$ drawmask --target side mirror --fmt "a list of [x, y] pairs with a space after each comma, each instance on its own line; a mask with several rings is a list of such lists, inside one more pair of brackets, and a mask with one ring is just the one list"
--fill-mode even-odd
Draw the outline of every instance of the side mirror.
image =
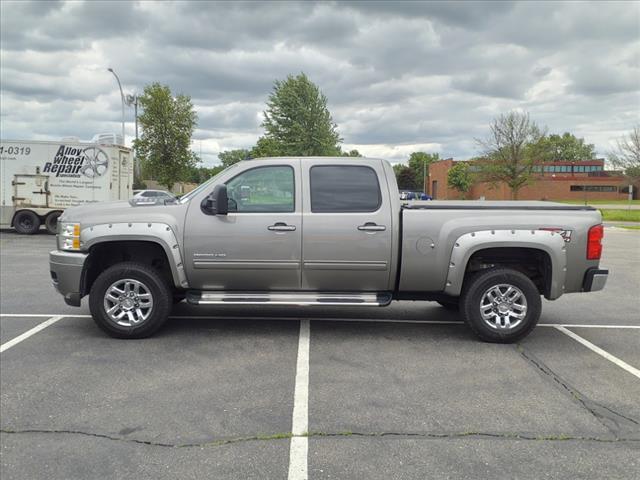
[[227, 215], [228, 211], [228, 204], [227, 187], [223, 183], [215, 187], [212, 193], [203, 200], [201, 204], [201, 210], [208, 215]]

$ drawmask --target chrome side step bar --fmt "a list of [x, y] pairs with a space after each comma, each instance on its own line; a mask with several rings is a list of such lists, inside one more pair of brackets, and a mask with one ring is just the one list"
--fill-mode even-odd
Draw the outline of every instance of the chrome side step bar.
[[347, 306], [386, 306], [392, 301], [392, 293], [353, 293], [349, 292], [331, 293], [309, 292], [229, 292], [207, 291], [188, 291], [186, 297], [187, 302], [191, 304], [206, 305], [222, 304], [227, 305], [280, 305], [303, 306], [321, 305], [326, 306], [336, 305]]

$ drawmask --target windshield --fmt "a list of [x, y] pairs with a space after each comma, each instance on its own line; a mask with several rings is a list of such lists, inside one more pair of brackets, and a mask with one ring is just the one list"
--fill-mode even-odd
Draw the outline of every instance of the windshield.
[[193, 190], [184, 195], [179, 199], [179, 203], [183, 204], [191, 200], [195, 196], [202, 191], [206, 189], [214, 186], [217, 178], [224, 173], [233, 169], [238, 165], [237, 163], [228, 167], [217, 174], [210, 179], [200, 185]]

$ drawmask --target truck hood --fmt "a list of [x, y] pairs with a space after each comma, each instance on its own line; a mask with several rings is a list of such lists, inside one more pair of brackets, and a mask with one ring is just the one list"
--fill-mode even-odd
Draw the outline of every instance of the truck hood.
[[67, 222], [80, 223], [82, 229], [96, 225], [108, 223], [133, 223], [142, 222], [146, 223], [153, 222], [163, 223], [173, 226], [181, 223], [187, 208], [189, 204], [165, 204], [161, 203], [149, 204], [139, 204], [127, 201], [113, 201], [87, 204], [66, 209], [58, 222]]

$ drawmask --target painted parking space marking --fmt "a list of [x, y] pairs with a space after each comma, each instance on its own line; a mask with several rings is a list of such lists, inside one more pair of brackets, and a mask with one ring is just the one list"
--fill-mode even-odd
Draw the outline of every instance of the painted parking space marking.
[[65, 317], [63, 316], [52, 316], [47, 320], [41, 323], [35, 327], [20, 335], [6, 342], [0, 346], [0, 354], [12, 347], [44, 329]]
[[[315, 321], [348, 322], [379, 323], [397, 323], [435, 325], [453, 325], [464, 326], [464, 321], [436, 320], [423, 320], [376, 318], [367, 319], [357, 318], [310, 317], [305, 317], [306, 320]], [[275, 321], [288, 320], [299, 320], [299, 317], [255, 316], [219, 315], [170, 315], [169, 319], [200, 319], [223, 320], [271, 320]], [[539, 323], [536, 327], [558, 328], [556, 327], [575, 328], [618, 329], [640, 329], [640, 325], [619, 325], [597, 324], [589, 324]], [[1, 313], [0, 317], [30, 318], [47, 318], [55, 316], [74, 318], [91, 318], [90, 314], [23, 314]]]
[[297, 359], [294, 398], [294, 405], [292, 419], [292, 436], [290, 444], [290, 450], [288, 480], [306, 480], [308, 476], [308, 405], [309, 383], [309, 356], [310, 334], [310, 322], [307, 318], [300, 321], [300, 328]]
[[563, 326], [556, 326], [555, 328], [575, 340], [599, 355], [608, 360], [640, 379], [640, 370], [628, 364], [622, 360], [614, 356], [592, 343]]

